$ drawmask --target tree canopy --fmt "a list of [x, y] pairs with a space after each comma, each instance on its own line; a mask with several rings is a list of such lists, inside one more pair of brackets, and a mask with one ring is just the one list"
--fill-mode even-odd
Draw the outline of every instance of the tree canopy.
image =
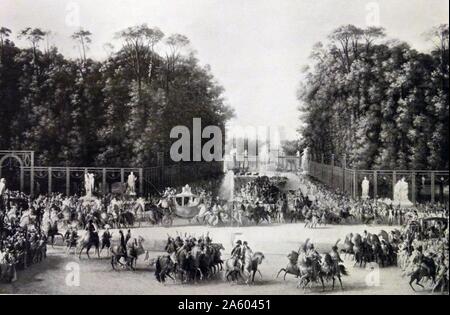
[[[194, 53], [187, 53], [184, 48], [190, 44], [188, 38], [178, 34], [169, 36], [164, 40], [165, 34], [160, 30], [143, 24], [125, 29], [115, 35], [124, 44], [116, 51], [110, 51], [105, 61], [92, 60], [89, 55], [89, 46], [95, 37], [89, 30], [80, 29], [71, 36], [79, 55], [77, 59], [66, 58], [53, 46], [41, 49], [49, 31], [29, 27], [19, 32], [16, 36], [24, 39], [30, 44], [22, 48], [15, 45], [11, 30], [5, 27], [0, 27], [0, 149], [33, 150], [37, 152], [39, 163], [45, 165], [90, 166], [147, 166], [155, 163], [157, 152], [169, 152], [171, 143], [170, 130], [177, 125], [192, 126], [192, 118], [197, 117], [202, 118], [202, 126], [213, 125], [223, 128], [233, 114], [232, 109], [225, 104], [222, 87], [216, 82], [208, 66], [201, 66]], [[167, 54], [157, 54], [156, 45], [166, 45]]]
[[302, 123], [299, 130], [302, 135], [302, 145], [310, 147], [312, 153], [319, 161], [322, 154], [328, 159], [334, 154], [339, 159], [346, 155], [348, 163], [357, 169], [448, 169], [449, 140], [449, 40], [448, 25], [439, 25], [426, 34], [434, 45], [430, 53], [419, 52], [402, 41], [386, 40], [385, 29], [373, 27], [362, 29], [352, 25], [346, 25], [338, 28], [331, 33], [326, 44], [322, 43], [315, 45], [311, 55], [312, 67], [305, 73], [306, 79], [302, 84], [298, 94]]

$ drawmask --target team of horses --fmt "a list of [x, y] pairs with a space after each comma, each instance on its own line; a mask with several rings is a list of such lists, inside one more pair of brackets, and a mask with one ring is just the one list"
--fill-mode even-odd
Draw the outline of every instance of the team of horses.
[[[376, 234], [369, 233], [364, 237], [357, 233], [351, 233], [346, 236], [341, 253], [352, 256], [355, 261], [355, 265], [359, 264], [360, 267], [365, 267], [367, 263], [375, 262], [382, 267], [392, 266], [397, 264], [398, 241], [391, 241], [387, 232], [382, 230], [378, 235]], [[394, 231], [397, 235], [400, 231]]]
[[174, 254], [176, 258], [175, 259], [169, 255], [165, 255], [159, 256], [151, 263], [155, 265], [155, 277], [158, 282], [165, 283], [166, 279], [169, 278], [176, 282], [178, 278], [183, 283], [197, 282], [203, 280], [211, 279], [221, 271], [223, 271], [223, 278], [227, 281], [231, 281], [236, 282], [242, 279], [246, 283], [254, 283], [256, 273], [263, 277], [258, 267], [264, 260], [264, 254], [260, 252], [253, 253], [249, 252], [243, 263], [243, 260], [233, 257], [223, 261], [221, 251], [225, 249], [221, 243], [213, 243], [205, 245], [196, 244], [191, 248], [182, 248]]
[[222, 244], [212, 243], [203, 247], [197, 244], [189, 248], [183, 248], [173, 254], [175, 256], [165, 255], [159, 256], [151, 263], [155, 265], [155, 276], [158, 282], [164, 283], [167, 277], [173, 280], [180, 279], [183, 283], [192, 282], [196, 282], [200, 280], [210, 279], [216, 274], [223, 269], [223, 261], [221, 257]]
[[302, 287], [305, 291], [308, 285], [311, 287], [314, 283], [320, 283], [324, 292], [325, 289], [325, 282], [332, 281], [332, 290], [334, 290], [336, 279], [339, 281], [341, 288], [343, 291], [342, 276], [347, 276], [348, 274], [346, 267], [341, 263], [335, 264], [330, 254], [326, 253], [321, 261], [316, 257], [307, 256], [306, 247], [309, 240], [307, 240], [304, 246], [297, 251], [292, 251], [288, 256], [289, 261], [287, 266], [279, 270], [276, 277], [278, 278], [282, 272], [284, 273], [283, 278], [285, 281], [288, 274], [294, 275], [298, 280], [297, 288]]
[[152, 225], [162, 225], [169, 226], [173, 223], [167, 209], [154, 205], [156, 204], [139, 199], [134, 201], [112, 203], [105, 207], [102, 205], [100, 200], [95, 201], [82, 207], [77, 208], [66, 205], [62, 207], [59, 216], [65, 225], [75, 225], [83, 230], [90, 220], [94, 221], [97, 225], [102, 226], [108, 225], [115, 228], [125, 228], [140, 227], [144, 221]]

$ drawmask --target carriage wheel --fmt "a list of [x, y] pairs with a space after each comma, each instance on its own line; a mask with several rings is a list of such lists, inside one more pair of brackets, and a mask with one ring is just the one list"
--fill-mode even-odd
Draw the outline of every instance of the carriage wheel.
[[164, 216], [162, 220], [162, 223], [164, 227], [168, 227], [172, 226], [173, 222], [173, 219], [169, 216]]
[[141, 226], [142, 217], [139, 217], [137, 216], [138, 227], [140, 228]]

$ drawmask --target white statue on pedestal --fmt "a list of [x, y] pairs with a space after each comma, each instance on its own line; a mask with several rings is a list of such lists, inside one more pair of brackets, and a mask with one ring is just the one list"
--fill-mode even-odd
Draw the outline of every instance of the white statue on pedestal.
[[85, 186], [86, 193], [86, 197], [92, 197], [92, 194], [94, 190], [95, 183], [95, 179], [94, 174], [86, 172], [84, 176]]
[[5, 178], [1, 178], [0, 181], [0, 196], [2, 196], [6, 191], [6, 182]]
[[84, 175], [84, 184], [87, 198], [88, 197], [90, 197], [92, 195], [90, 182], [90, 178], [89, 173], [86, 172]]
[[369, 191], [370, 183], [366, 176], [364, 178], [361, 185], [362, 189], [362, 199], [368, 199], [369, 197]]
[[309, 173], [309, 150], [310, 149], [306, 148], [303, 153], [302, 155], [301, 166], [303, 173]]
[[136, 195], [135, 188], [135, 183], [137, 179], [137, 178], [132, 171], [129, 175], [127, 180], [128, 192], [131, 195]]
[[89, 174], [90, 180], [90, 187], [91, 193], [95, 191], [95, 177], [93, 173], [91, 173]]
[[405, 205], [412, 205], [412, 204], [408, 197], [408, 191], [409, 191], [408, 187], [408, 183], [406, 182], [404, 177], [402, 177], [397, 183], [394, 187], [394, 204]]

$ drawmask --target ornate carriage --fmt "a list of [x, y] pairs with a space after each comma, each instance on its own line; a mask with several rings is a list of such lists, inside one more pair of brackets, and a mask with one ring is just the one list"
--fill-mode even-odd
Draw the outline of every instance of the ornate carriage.
[[191, 193], [181, 193], [172, 197], [174, 208], [175, 214], [179, 217], [186, 219], [190, 219], [199, 213], [199, 206], [201, 202], [201, 198], [198, 196]]
[[200, 209], [199, 206], [201, 203], [201, 197], [192, 193], [190, 187], [187, 185], [183, 187], [183, 188], [181, 193], [174, 195], [170, 196], [169, 198], [172, 202], [174, 212], [178, 217], [186, 219], [190, 219], [197, 215]]

